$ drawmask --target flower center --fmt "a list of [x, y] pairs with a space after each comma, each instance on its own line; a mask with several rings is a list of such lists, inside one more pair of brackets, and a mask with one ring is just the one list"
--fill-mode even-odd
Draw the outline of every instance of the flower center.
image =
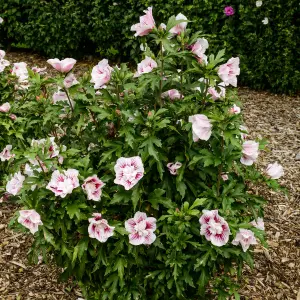
[[210, 232], [214, 235], [217, 234], [221, 234], [223, 231], [222, 225], [220, 223], [214, 222], [216, 221], [212, 219], [209, 221], [210, 229], [209, 227]]
[[147, 235], [147, 230], [145, 230], [146, 226], [146, 221], [144, 220], [138, 223], [134, 226], [135, 231], [141, 236], [143, 235]]
[[126, 166], [123, 170], [123, 175], [125, 180], [127, 181], [131, 181], [135, 179], [137, 173], [134, 166]]

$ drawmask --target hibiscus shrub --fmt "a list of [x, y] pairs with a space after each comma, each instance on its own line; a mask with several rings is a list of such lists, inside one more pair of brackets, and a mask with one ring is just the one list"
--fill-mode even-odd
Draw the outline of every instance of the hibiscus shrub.
[[[275, 189], [280, 187], [276, 181], [284, 172], [279, 164], [270, 164], [265, 172], [259, 173], [254, 164], [265, 142], [249, 140], [243, 124], [236, 92], [229, 87], [236, 86], [239, 73], [239, 57], [224, 61], [224, 50], [208, 55], [209, 42], [198, 33], [191, 34], [184, 16], [171, 17], [166, 25], [156, 26], [152, 14], [152, 9], [148, 8], [138, 24], [131, 26], [138, 36], [144, 36], [144, 57], [134, 73], [124, 64], [112, 68], [105, 58], [87, 74], [77, 79], [71, 72], [77, 62], [73, 59], [51, 59], [47, 62], [58, 71], [56, 77], [48, 77], [43, 69], [28, 69], [24, 63], [15, 63], [10, 74], [3, 53], [1, 83], [10, 80], [14, 82], [13, 97], [8, 97], [0, 106], [0, 121], [7, 131], [1, 142], [3, 149], [0, 155], [2, 163], [7, 165], [2, 190], [3, 198], [17, 201], [22, 207], [12, 222], [19, 229], [28, 228], [35, 237], [29, 258], [36, 263], [41, 255], [46, 262], [51, 257], [63, 270], [62, 279], [75, 277], [87, 299], [207, 299], [208, 295], [218, 294], [220, 300], [232, 295], [238, 299], [236, 276], [241, 276], [244, 262], [253, 267], [252, 245], [264, 242], [263, 208], [264, 199], [251, 191], [250, 183], [264, 183]], [[11, 114], [16, 118], [5, 125]]]

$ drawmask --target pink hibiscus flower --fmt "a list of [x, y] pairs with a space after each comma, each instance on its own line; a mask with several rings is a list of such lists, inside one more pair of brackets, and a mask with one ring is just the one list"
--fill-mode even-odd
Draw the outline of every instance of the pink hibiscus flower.
[[244, 252], [246, 252], [250, 246], [251, 245], [256, 245], [257, 243], [256, 239], [253, 232], [251, 230], [243, 229], [240, 228], [238, 233], [237, 233], [235, 238], [232, 242], [233, 245], [237, 245], [239, 244], [241, 245]]
[[110, 81], [111, 75], [113, 68], [109, 66], [108, 61], [107, 59], [103, 59], [97, 65], [93, 67], [91, 75], [92, 79], [91, 78], [91, 83], [94, 83], [94, 88], [97, 89], [104, 88], [106, 83], [107, 83]]
[[102, 215], [99, 213], [93, 213], [93, 218], [89, 218], [88, 220], [90, 224], [89, 223], [88, 232], [90, 237], [96, 239], [102, 243], [106, 242], [109, 237], [113, 236], [113, 234], [115, 227], [113, 227], [109, 225], [107, 220], [106, 219], [102, 219]]
[[223, 217], [218, 216], [218, 210], [203, 210], [203, 214], [199, 220], [199, 221], [201, 225], [200, 234], [206, 236], [204, 237], [214, 245], [220, 247], [224, 245], [228, 242], [230, 233], [230, 229], [227, 222], [226, 222]]
[[258, 143], [254, 141], [245, 141], [242, 146], [242, 156], [240, 160], [241, 163], [248, 166], [252, 165], [256, 160], [258, 158], [259, 152], [259, 143]]
[[189, 117], [189, 122], [193, 123], [192, 124], [193, 139], [196, 143], [199, 139], [207, 141], [210, 138], [212, 130], [212, 126], [209, 119], [208, 120], [207, 116], [201, 114], [197, 114]]
[[55, 193], [55, 196], [60, 196], [61, 198], [65, 198], [67, 194], [71, 194], [73, 190], [79, 186], [79, 182], [78, 177], [79, 173], [78, 170], [74, 169], [68, 169], [66, 172], [64, 169], [63, 173], [61, 173], [57, 170], [52, 173], [51, 181], [48, 184], [46, 188], [50, 190]]
[[7, 145], [0, 154], [0, 158], [2, 162], [10, 159], [14, 157], [15, 155], [10, 152], [12, 149], [12, 145]]
[[62, 60], [56, 58], [54, 59], [50, 59], [46, 61], [54, 68], [58, 71], [62, 73], [68, 73], [74, 66], [76, 62], [76, 60], [72, 58], [66, 58]]
[[148, 7], [148, 9], [144, 11], [145, 15], [141, 16], [140, 19], [140, 23], [138, 23], [134, 25], [131, 26], [131, 31], [136, 31], [135, 36], [144, 36], [148, 34], [153, 30], [155, 26], [155, 22], [152, 13], [152, 7]]
[[85, 179], [83, 184], [82, 185], [82, 189], [87, 193], [88, 199], [89, 200], [100, 201], [100, 200], [102, 193], [102, 188], [105, 184], [96, 176], [98, 175], [94, 175]]
[[32, 234], [33, 234], [38, 231], [38, 227], [39, 225], [43, 225], [40, 215], [34, 210], [23, 210], [19, 211], [20, 215], [17, 221], [25, 227], [29, 229]]
[[177, 169], [178, 171], [179, 167], [180, 169], [182, 165], [180, 162], [175, 162], [177, 163], [168, 163], [167, 166], [169, 170], [172, 175], [177, 175], [178, 173]]
[[140, 157], [139, 156], [135, 156], [135, 157], [126, 158], [122, 157], [118, 159], [114, 168], [116, 175], [116, 179], [115, 177], [114, 183], [118, 184], [123, 185], [126, 190], [128, 190], [138, 183], [139, 180], [143, 177], [144, 173], [144, 169], [142, 161]]
[[236, 87], [237, 85], [237, 77], [240, 73], [239, 63], [240, 63], [239, 57], [235, 57], [237, 58], [231, 58], [226, 62], [228, 63], [223, 64], [219, 67], [218, 74], [219, 76], [225, 84], [227, 86], [231, 84], [232, 86]]
[[130, 233], [129, 236], [129, 243], [133, 245], [142, 245], [140, 244], [148, 245], [152, 244], [155, 240], [157, 236], [153, 233], [156, 229], [156, 219], [152, 217], [147, 217], [146, 213], [140, 212], [139, 211], [135, 213], [134, 218], [129, 219], [125, 223], [125, 227], [126, 231]]

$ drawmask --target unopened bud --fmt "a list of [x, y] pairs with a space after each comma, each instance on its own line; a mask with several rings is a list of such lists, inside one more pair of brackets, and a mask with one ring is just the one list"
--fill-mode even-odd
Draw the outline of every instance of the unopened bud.
[[10, 114], [10, 116], [9, 116], [12, 120], [16, 120], [17, 118], [18, 117], [14, 114]]

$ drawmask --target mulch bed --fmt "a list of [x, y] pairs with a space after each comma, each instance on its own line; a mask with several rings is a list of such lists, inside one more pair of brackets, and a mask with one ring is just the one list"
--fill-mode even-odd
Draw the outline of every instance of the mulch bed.
[[[282, 193], [276, 193], [260, 187], [257, 191], [267, 199], [268, 203], [265, 209], [265, 221], [267, 240], [269, 244], [268, 250], [259, 245], [254, 249], [255, 255], [255, 269], [251, 270], [248, 266], [244, 268], [241, 291], [241, 299], [262, 300], [274, 300], [279, 299], [300, 300], [300, 160], [296, 160], [296, 155], [300, 153], [300, 97], [293, 97], [253, 91], [246, 88], [240, 88], [239, 93], [243, 106], [244, 118], [252, 139], [266, 137], [269, 142], [267, 151], [261, 153], [258, 163], [259, 168], [264, 170], [268, 163], [278, 162], [284, 166], [285, 174], [279, 181], [290, 191], [287, 196]], [[58, 300], [75, 300], [81, 296], [79, 289], [70, 282], [62, 284], [57, 281], [60, 271], [54, 266], [42, 264], [32, 266], [28, 264], [27, 256], [32, 240], [31, 236], [27, 234], [19, 234], [8, 229], [7, 224], [18, 207], [11, 204], [0, 203], [0, 299], [7, 300], [51, 299]], [[26, 61], [31, 67], [37, 63], [40, 68], [46, 66], [50, 72], [52, 66], [48, 66], [45, 59], [34, 54], [18, 52], [6, 54], [9, 61]], [[98, 62], [85, 61], [77, 64], [76, 68], [80, 73]]]

